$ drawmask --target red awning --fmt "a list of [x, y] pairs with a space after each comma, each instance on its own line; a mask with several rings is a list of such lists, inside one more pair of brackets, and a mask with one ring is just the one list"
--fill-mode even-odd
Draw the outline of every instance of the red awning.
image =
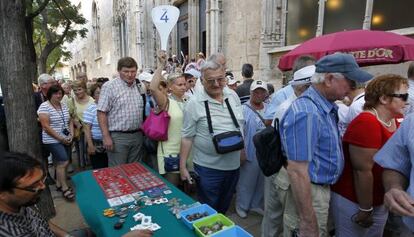
[[353, 30], [351, 31], [346, 31], [329, 34], [314, 38], [303, 43], [280, 58], [278, 66], [280, 70], [284, 71], [291, 70], [294, 62], [296, 58], [302, 55], [311, 55], [318, 59], [326, 55], [332, 54], [336, 52], [350, 53], [355, 57], [357, 62], [360, 66], [399, 63], [414, 60], [414, 39], [404, 36], [389, 32], [382, 31], [360, 30]]

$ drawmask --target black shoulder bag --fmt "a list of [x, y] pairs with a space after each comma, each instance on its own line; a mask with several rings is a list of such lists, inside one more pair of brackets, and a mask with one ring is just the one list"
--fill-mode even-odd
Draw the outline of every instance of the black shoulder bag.
[[279, 120], [275, 119], [274, 123], [274, 127], [269, 126], [262, 130], [258, 132], [253, 136], [253, 140], [256, 150], [256, 155], [259, 166], [266, 177], [270, 176], [278, 172], [281, 168], [287, 164], [287, 160], [283, 152], [279, 130]]
[[212, 140], [215, 147], [217, 153], [221, 154], [225, 154], [231, 152], [243, 149], [244, 145], [243, 138], [241, 132], [240, 133], [240, 127], [234, 114], [227, 98], [226, 97], [225, 102], [229, 111], [234, 124], [239, 131], [231, 131], [218, 134], [214, 135], [212, 124], [211, 117], [208, 104], [208, 101], [204, 101], [206, 112], [209, 131], [212, 136], [213, 136]]

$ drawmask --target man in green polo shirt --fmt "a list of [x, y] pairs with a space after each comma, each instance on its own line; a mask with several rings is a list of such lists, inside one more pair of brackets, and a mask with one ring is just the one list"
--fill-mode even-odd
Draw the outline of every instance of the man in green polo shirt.
[[191, 149], [193, 153], [194, 170], [198, 174], [199, 178], [197, 187], [198, 197], [201, 202], [208, 204], [221, 213], [225, 213], [228, 209], [239, 177], [240, 157], [240, 151], [235, 151], [224, 154], [218, 154], [212, 141], [213, 136], [210, 132], [208, 127], [207, 116], [204, 102], [207, 101], [211, 117], [212, 128], [215, 135], [226, 132], [233, 131], [239, 131], [231, 117], [229, 109], [225, 102], [227, 98], [231, 108], [239, 125], [243, 125], [243, 115], [241, 106], [229, 90], [223, 90], [226, 85], [225, 71], [222, 65], [214, 61], [205, 61], [201, 69], [201, 77], [203, 89], [198, 91], [188, 103], [184, 111], [184, 122], [182, 132], [182, 138], [180, 156], [180, 171], [182, 180], [192, 180], [185, 165]]

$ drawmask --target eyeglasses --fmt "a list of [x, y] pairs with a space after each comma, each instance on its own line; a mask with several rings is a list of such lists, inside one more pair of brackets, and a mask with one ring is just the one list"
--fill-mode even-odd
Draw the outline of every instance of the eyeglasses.
[[28, 187], [13, 187], [16, 189], [30, 192], [34, 193], [38, 193], [41, 189], [42, 186], [39, 184], [43, 184], [44, 185], [47, 178], [46, 174], [44, 177], [43, 177], [39, 180], [33, 184]]
[[204, 80], [208, 83], [208, 84], [213, 85], [217, 82], [219, 84], [221, 84], [225, 82], [226, 80], [226, 78], [224, 77], [221, 78]]
[[408, 101], [409, 94], [407, 93], [403, 93], [405, 94], [391, 94], [388, 96], [399, 98], [403, 100], [404, 102]]

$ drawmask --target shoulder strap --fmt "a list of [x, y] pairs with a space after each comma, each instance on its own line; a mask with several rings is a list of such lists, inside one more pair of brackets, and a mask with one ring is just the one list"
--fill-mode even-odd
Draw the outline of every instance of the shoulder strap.
[[230, 113], [232, 119], [234, 124], [235, 124], [236, 128], [240, 128], [240, 127], [235, 116], [228, 100], [228, 98], [226, 98], [225, 101], [226, 104]]
[[[204, 101], [204, 103], [207, 117], [207, 121], [209, 129], [210, 134], [214, 135], [213, 134], [213, 131], [211, 117], [208, 102], [208, 100]], [[227, 106], [233, 122], [238, 130], [240, 127], [239, 125], [228, 100], [226, 97], [225, 102]]]
[[274, 121], [274, 125], [273, 123], [275, 133], [279, 131], [279, 120], [277, 117]]
[[212, 135], [214, 134], [213, 131], [212, 125], [210, 112], [209, 109], [208, 102], [207, 100], [205, 101], [204, 102], [206, 113], [208, 126], [210, 134]]
[[260, 114], [260, 113], [257, 112], [253, 107], [246, 103], [243, 105], [245, 105], [253, 111], [261, 120], [263, 124], [265, 124], [265, 120], [264, 119]]

